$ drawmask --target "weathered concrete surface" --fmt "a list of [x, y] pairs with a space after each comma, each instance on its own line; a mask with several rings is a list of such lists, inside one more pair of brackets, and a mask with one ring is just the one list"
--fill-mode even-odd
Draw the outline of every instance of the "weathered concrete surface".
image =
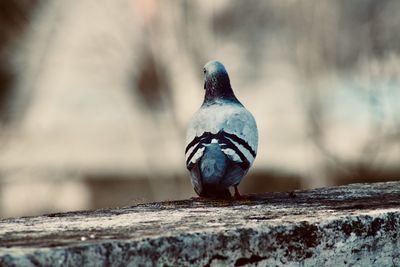
[[168, 266], [186, 265], [203, 266], [227, 265], [234, 266], [254, 265], [261, 266], [295, 266], [299, 265], [314, 266], [400, 266], [400, 182], [372, 184], [358, 184], [347, 186], [304, 191], [273, 193], [250, 196], [247, 200], [235, 201], [205, 201], [187, 200], [145, 204], [116, 209], [53, 214], [35, 217], [0, 220], [0, 266], [36, 266], [40, 265], [99, 266], [151, 266], [155, 265]]

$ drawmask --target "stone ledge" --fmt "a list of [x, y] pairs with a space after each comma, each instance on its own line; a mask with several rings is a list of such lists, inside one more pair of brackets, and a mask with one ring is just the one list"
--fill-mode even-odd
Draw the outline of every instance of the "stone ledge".
[[52, 214], [41, 216], [0, 220], [0, 266], [36, 266], [48, 265], [91, 266], [110, 265], [151, 266], [155, 265], [168, 266], [186, 265], [203, 266], [228, 265], [233, 266], [257, 265], [264, 266], [295, 266], [299, 265], [316, 266], [332, 265], [387, 266], [400, 266], [400, 182], [361, 184], [304, 191], [268, 193], [260, 195], [250, 195], [247, 200], [235, 201], [204, 201], [188, 200], [143, 204], [125, 208]]

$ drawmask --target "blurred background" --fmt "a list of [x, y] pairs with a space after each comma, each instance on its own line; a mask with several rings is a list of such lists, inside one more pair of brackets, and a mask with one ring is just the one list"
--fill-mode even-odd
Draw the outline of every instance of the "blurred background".
[[381, 0], [291, 1], [169, 0], [81, 0], [8, 0], [0, 3], [0, 217], [23, 216], [50, 212], [122, 206], [151, 201], [179, 199], [195, 196], [184, 162], [185, 131], [190, 117], [202, 103], [204, 93], [202, 71], [203, 65], [214, 58], [224, 63], [230, 75], [233, 88], [241, 101], [255, 116], [259, 129], [259, 152], [253, 168], [240, 186], [242, 193], [280, 191], [364, 182], [395, 180], [400, 178], [400, 1]]

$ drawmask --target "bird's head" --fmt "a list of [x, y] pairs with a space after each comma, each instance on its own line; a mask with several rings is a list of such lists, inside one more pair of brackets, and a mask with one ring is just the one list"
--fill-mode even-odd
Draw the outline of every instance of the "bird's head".
[[219, 98], [236, 99], [230, 84], [230, 80], [226, 70], [223, 64], [217, 61], [210, 61], [205, 65], [203, 70], [204, 72], [204, 79], [205, 99], [206, 101], [210, 101]]

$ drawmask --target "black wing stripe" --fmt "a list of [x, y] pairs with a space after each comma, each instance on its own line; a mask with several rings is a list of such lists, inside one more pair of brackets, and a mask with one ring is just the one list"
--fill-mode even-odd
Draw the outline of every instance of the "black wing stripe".
[[230, 140], [226, 138], [224, 138], [224, 140], [225, 144], [221, 145], [225, 148], [229, 148], [236, 152], [240, 159], [241, 159], [242, 163], [240, 164], [243, 169], [248, 169], [250, 166], [250, 164], [248, 160], [244, 155]]
[[212, 134], [209, 132], [205, 132], [200, 136], [193, 137], [195, 138], [186, 146], [185, 153], [186, 154], [191, 147], [198, 143], [204, 138], [208, 137]]
[[200, 136], [196, 136], [187, 146], [185, 150], [185, 154], [189, 151], [191, 147], [195, 146], [186, 161], [186, 165], [188, 169], [191, 169], [192, 168], [192, 164], [190, 164], [191, 160], [195, 154], [200, 148], [204, 147], [204, 144], [210, 142], [213, 136], [210, 132], [205, 132]]
[[224, 131], [221, 131], [216, 134], [212, 134], [209, 132], [204, 132], [201, 136], [197, 136], [187, 145], [185, 150], [185, 154], [187, 153], [189, 149], [197, 143], [199, 143], [202, 139], [206, 138], [211, 140], [212, 138], [209, 137], [217, 137], [225, 136], [240, 144], [245, 148], [251, 153], [253, 157], [256, 157], [256, 153], [246, 141], [240, 138], [234, 134], [228, 133]]
[[195, 154], [200, 148], [204, 147], [204, 144], [203, 143], [199, 143], [193, 150], [189, 156], [186, 161], [186, 165], [189, 166], [189, 162], [190, 163], [192, 158]]
[[[224, 137], [228, 140], [231, 141], [236, 148], [238, 150], [234, 150], [236, 151], [234, 152], [239, 151], [242, 153], [244, 153], [242, 149], [239, 147], [241, 145], [239, 144], [230, 138], [228, 137]], [[252, 155], [251, 152], [248, 150], [247, 150], [251, 155], [254, 159], [253, 153]], [[245, 147], [244, 149], [246, 149]]]
[[254, 158], [256, 157], [256, 153], [246, 141], [240, 138], [234, 134], [230, 134], [230, 133], [223, 132], [225, 136], [229, 138], [238, 143], [248, 150]]
[[239, 157], [242, 161], [241, 166], [243, 169], [247, 169], [250, 165], [249, 161], [236, 145], [233, 142], [233, 141], [241, 145], [249, 151], [251, 155], [255, 158], [256, 154], [254, 150], [250, 146], [247, 142], [233, 134], [228, 133], [221, 131], [216, 134], [212, 134], [209, 132], [204, 132], [201, 136], [197, 136], [187, 145], [185, 151], [185, 155], [193, 146], [194, 148], [187, 159], [186, 162], [187, 167], [190, 168], [191, 164], [190, 165], [191, 160], [198, 150], [202, 148], [214, 138], [219, 139], [222, 144], [220, 144], [221, 148], [229, 148], [233, 150]]

